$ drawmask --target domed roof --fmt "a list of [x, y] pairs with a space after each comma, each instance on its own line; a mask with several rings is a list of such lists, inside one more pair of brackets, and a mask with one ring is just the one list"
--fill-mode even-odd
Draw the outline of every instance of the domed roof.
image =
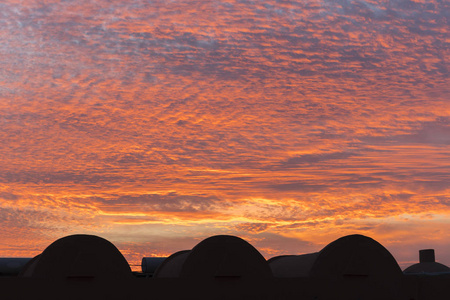
[[394, 258], [386, 248], [372, 238], [365, 236], [356, 234], [342, 237], [331, 243], [321, 250], [316, 260], [309, 273], [311, 277], [321, 277], [334, 278], [342, 276], [361, 276], [382, 277], [386, 279], [391, 278], [391, 279], [398, 278], [402, 275], [401, 269]]
[[425, 263], [419, 263], [412, 265], [404, 270], [405, 275], [406, 274], [421, 273], [437, 273], [450, 272], [450, 268], [443, 264], [436, 262], [427, 262]]
[[409, 267], [404, 270], [404, 274], [416, 274], [433, 273], [437, 273], [450, 272], [450, 268], [442, 264], [435, 261], [435, 256], [434, 249], [424, 249], [419, 251], [419, 260], [420, 262]]
[[358, 277], [389, 278], [392, 280], [398, 280], [402, 274], [401, 270], [396, 261], [386, 248], [371, 238], [361, 235], [355, 234], [342, 237], [329, 244], [319, 252], [315, 253], [300, 255], [288, 255], [271, 258], [268, 262], [275, 277], [285, 278], [302, 277], [313, 277], [325, 279], [335, 279], [347, 277]]
[[131, 270], [126, 260], [117, 248], [113, 244], [106, 240], [97, 236], [79, 234], [61, 238], [51, 244], [39, 255], [34, 258], [25, 268], [21, 274], [22, 277], [46, 278], [61, 279], [75, 277], [104, 278], [126, 278], [132, 276]]
[[[329, 244], [318, 253], [314, 255], [298, 257], [305, 260], [304, 266], [311, 269], [303, 271], [310, 277], [326, 283], [326, 288], [314, 291], [319, 299], [405, 299], [401, 286], [403, 275], [399, 266], [389, 251], [376, 241], [371, 238], [361, 235], [356, 234], [342, 237]], [[306, 260], [314, 260], [312, 264]]]
[[219, 235], [210, 237], [200, 242], [191, 250], [180, 251], [169, 256], [155, 271], [154, 277], [166, 277], [175, 278], [179, 277], [186, 278], [203, 278], [234, 277], [249, 277], [254, 278], [271, 277], [272, 273], [264, 257], [250, 244], [239, 237], [224, 235]]
[[263, 278], [272, 277], [272, 273], [264, 257], [250, 244], [239, 237], [226, 235], [218, 235], [207, 238], [195, 246], [187, 258], [182, 268], [181, 277], [240, 277]]

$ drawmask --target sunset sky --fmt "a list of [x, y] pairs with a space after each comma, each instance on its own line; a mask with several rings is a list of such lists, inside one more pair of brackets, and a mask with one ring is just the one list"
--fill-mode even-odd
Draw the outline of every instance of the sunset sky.
[[353, 1], [349, 0], [289, 1], [137, 0], [3, 0], [0, 5], [0, 257], [37, 255], [56, 239], [75, 233], [95, 234], [115, 243], [131, 264], [138, 264], [143, 256], [164, 255], [191, 248], [206, 237], [225, 233], [246, 239], [267, 258], [278, 255], [316, 252], [339, 237], [356, 232], [376, 239], [392, 253], [402, 268], [418, 261], [418, 249], [435, 248], [437, 261], [450, 266], [450, 157], [449, 2], [440, 0]]

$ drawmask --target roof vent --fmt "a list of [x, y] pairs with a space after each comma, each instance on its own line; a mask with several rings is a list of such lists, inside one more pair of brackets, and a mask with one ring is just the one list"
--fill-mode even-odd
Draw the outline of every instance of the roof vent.
[[435, 261], [435, 253], [434, 249], [425, 249], [423, 250], [419, 250], [419, 261], [421, 262], [410, 266], [404, 270], [404, 274], [412, 275], [417, 274], [429, 274], [446, 273], [450, 273], [450, 268], [442, 264]]
[[419, 250], [419, 259], [420, 263], [436, 262], [435, 261], [435, 254], [434, 249], [426, 249], [422, 250]]

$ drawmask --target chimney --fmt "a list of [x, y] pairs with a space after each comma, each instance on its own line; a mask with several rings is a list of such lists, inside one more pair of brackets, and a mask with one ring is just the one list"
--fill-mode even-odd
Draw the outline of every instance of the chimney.
[[419, 259], [420, 263], [424, 263], [435, 262], [435, 254], [434, 249], [425, 249], [423, 250], [419, 250]]

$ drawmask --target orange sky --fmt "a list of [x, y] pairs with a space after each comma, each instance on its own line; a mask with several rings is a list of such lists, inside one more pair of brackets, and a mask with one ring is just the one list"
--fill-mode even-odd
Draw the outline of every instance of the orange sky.
[[96, 234], [113, 242], [133, 265], [148, 255], [165, 255], [191, 248], [202, 239], [217, 234], [232, 234], [246, 239], [267, 258], [281, 254], [297, 254], [317, 251], [338, 237], [354, 233], [365, 234], [384, 244], [404, 268], [418, 260], [418, 249], [435, 248], [437, 260], [450, 266], [450, 131], [448, 3], [440, 1], [208, 1], [87, 0], [62, 1], [5, 0], [0, 5], [0, 256], [34, 256], [59, 237], [75, 233]]

